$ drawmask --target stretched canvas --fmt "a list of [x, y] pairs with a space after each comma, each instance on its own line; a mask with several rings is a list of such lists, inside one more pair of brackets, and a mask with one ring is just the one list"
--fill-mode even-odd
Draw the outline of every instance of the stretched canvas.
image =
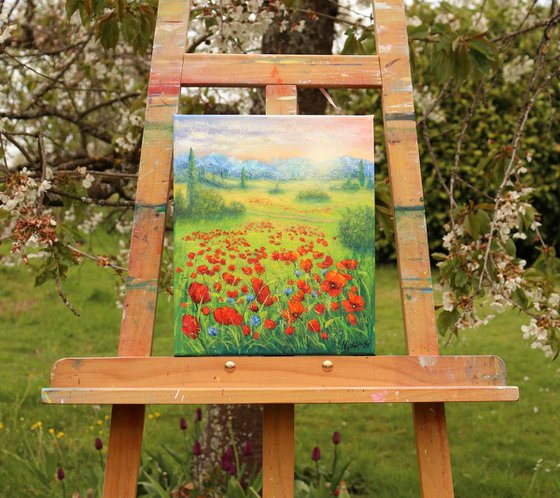
[[174, 251], [175, 265], [174, 294], [175, 354], [181, 356], [233, 355], [374, 354], [374, 209], [373, 116], [194, 116], [176, 115], [174, 122]]

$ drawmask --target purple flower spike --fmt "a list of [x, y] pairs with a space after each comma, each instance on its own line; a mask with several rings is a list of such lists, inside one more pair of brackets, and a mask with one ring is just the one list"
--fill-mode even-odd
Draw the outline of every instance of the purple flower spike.
[[57, 480], [61, 481], [64, 480], [65, 476], [64, 470], [63, 470], [60, 466], [57, 471], [56, 476]]
[[200, 407], [196, 409], [195, 416], [195, 420], [197, 421], [201, 421], [202, 419], [202, 411]]
[[183, 417], [181, 417], [180, 420], [180, 428], [183, 432], [184, 431], [187, 429], [188, 425], [186, 419]]
[[232, 460], [234, 455], [234, 451], [232, 446], [229, 446], [226, 451], [224, 455], [227, 459], [231, 461]]
[[319, 447], [315, 447], [312, 452], [311, 456], [312, 460], [316, 462], [320, 460], [321, 456], [320, 448]]
[[333, 433], [332, 440], [333, 444], [338, 445], [341, 441], [341, 434], [337, 431]]
[[223, 471], [229, 472], [231, 468], [232, 465], [234, 465], [228, 457], [224, 454], [221, 458], [221, 467]]
[[202, 450], [200, 442], [198, 440], [194, 442], [192, 451], [194, 456], [198, 457], [199, 456], [202, 454]]
[[98, 437], [96, 438], [95, 439], [95, 443], [94, 443], [96, 451], [101, 451], [103, 448], [103, 444], [102, 440]]
[[247, 457], [252, 456], [253, 452], [252, 446], [250, 442], [248, 441], [244, 443], [243, 450], [243, 455]]

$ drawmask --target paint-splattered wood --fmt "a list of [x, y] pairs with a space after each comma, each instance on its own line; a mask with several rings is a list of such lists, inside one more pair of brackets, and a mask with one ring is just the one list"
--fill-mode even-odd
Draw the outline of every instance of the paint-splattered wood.
[[[275, 397], [272, 404], [268, 403], [263, 406], [263, 498], [294, 498], [295, 449], [295, 413], [293, 400], [283, 405], [277, 403], [282, 402]], [[267, 85], [266, 90], [266, 115], [294, 115], [298, 113], [297, 98], [297, 87], [293, 85]], [[269, 379], [268, 387], [275, 384], [274, 379]], [[235, 375], [235, 371], [230, 373]]]
[[[258, 389], [305, 387], [313, 389], [347, 387], [414, 386], [419, 387], [442, 386], [506, 386], [506, 369], [503, 360], [496, 356], [405, 356], [337, 357], [310, 356], [302, 357], [196, 357], [191, 358], [173, 357], [119, 357], [97, 358], [70, 358], [57, 361], [51, 373], [51, 388], [89, 388], [94, 387], [113, 388], [179, 388]], [[235, 362], [235, 368], [231, 371], [225, 367], [228, 360]], [[326, 369], [322, 364], [326, 361], [332, 361], [332, 369]]]
[[[122, 356], [150, 355], [151, 351], [157, 296], [157, 284], [159, 275], [172, 157], [172, 116], [177, 110], [189, 12], [189, 0], [159, 0], [158, 11], [149, 82], [146, 115], [139, 170], [128, 270], [118, 353]], [[110, 431], [104, 489], [104, 498], [131, 498], [136, 496], [144, 419], [144, 406], [113, 406]]]
[[[126, 404], [168, 404], [172, 405], [197, 404], [265, 404], [265, 432], [267, 410], [274, 411], [281, 404], [288, 404], [293, 411], [293, 404], [356, 403], [368, 404], [375, 403], [418, 403], [449, 402], [491, 402], [518, 401], [519, 393], [517, 387], [499, 386], [390, 386], [368, 387], [362, 386], [332, 387], [328, 384], [323, 387], [295, 387], [271, 386], [255, 388], [215, 387], [198, 388], [178, 386], [171, 388], [52, 388], [43, 390], [43, 402], [50, 404]], [[438, 431], [438, 424], [425, 424], [430, 431]], [[432, 445], [422, 446], [422, 452], [427, 453], [432, 451]], [[286, 426], [292, 424], [293, 417], [285, 417]], [[287, 444], [292, 445], [286, 438], [282, 438]], [[284, 465], [290, 464], [285, 460]]]
[[[435, 325], [435, 316], [421, 176], [414, 109], [404, 0], [373, 0], [377, 51], [379, 55], [382, 78], [382, 102], [385, 136], [394, 209], [395, 232], [405, 335], [409, 354], [438, 354], [438, 337]], [[419, 404], [413, 406], [413, 415], [420, 472], [422, 496], [426, 498], [449, 498], [454, 496], [444, 404], [439, 403], [427, 405]]]
[[295, 85], [301, 88], [377, 88], [381, 86], [379, 58], [375, 56], [307, 55], [255, 55], [211, 54], [185, 54], [182, 79], [182, 86], [234, 87], [261, 87], [269, 85]]
[[183, 65], [183, 58], [189, 10], [189, 0], [160, 0], [148, 90], [146, 115], [139, 169], [136, 202], [128, 268], [128, 274], [118, 355], [149, 355], [151, 351], [164, 228], [170, 184], [173, 138], [173, 115], [177, 110], [180, 92], [180, 81]]

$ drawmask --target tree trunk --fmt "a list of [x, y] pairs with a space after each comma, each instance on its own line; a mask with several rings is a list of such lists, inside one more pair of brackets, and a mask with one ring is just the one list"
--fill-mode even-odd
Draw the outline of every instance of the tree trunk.
[[[240, 454], [245, 443], [249, 441], [252, 446], [252, 455], [245, 460], [249, 471], [255, 465], [262, 467], [262, 438], [263, 434], [262, 405], [209, 405], [207, 411], [207, 417], [204, 434], [202, 439], [203, 463], [195, 480], [199, 485], [203, 480], [204, 474], [209, 474], [213, 468], [219, 467], [221, 457], [231, 443], [230, 432], [230, 423]], [[313, 16], [307, 12], [293, 12], [290, 25], [295, 26], [302, 20], [306, 22], [302, 33], [289, 29], [280, 33], [281, 18], [277, 18], [263, 37], [262, 46], [262, 53], [271, 54], [331, 54], [334, 37], [334, 25], [333, 18], [338, 14], [338, 4], [332, 0], [305, 0], [298, 6], [303, 11], [312, 10], [320, 15]], [[306, 89], [298, 91], [298, 105], [300, 114], [324, 114], [328, 102], [318, 89]], [[264, 114], [264, 91], [261, 99], [256, 99], [252, 108], [252, 114]]]

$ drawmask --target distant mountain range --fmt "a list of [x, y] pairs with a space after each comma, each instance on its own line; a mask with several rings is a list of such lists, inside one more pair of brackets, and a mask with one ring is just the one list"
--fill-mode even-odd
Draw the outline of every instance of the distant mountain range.
[[[305, 158], [291, 158], [286, 160], [276, 159], [268, 163], [262, 162], [254, 159], [242, 160], [224, 155], [212, 153], [199, 158], [195, 158], [196, 168], [201, 168], [206, 172], [225, 177], [239, 178], [244, 167], [248, 178], [285, 180], [311, 178], [336, 179], [343, 179], [351, 177], [357, 177], [359, 165], [361, 159], [349, 156], [341, 156], [324, 162], [315, 162]], [[188, 164], [188, 153], [175, 159], [175, 176], [178, 181], [182, 181]], [[373, 162], [363, 160], [365, 177], [372, 177], [374, 170]]]

